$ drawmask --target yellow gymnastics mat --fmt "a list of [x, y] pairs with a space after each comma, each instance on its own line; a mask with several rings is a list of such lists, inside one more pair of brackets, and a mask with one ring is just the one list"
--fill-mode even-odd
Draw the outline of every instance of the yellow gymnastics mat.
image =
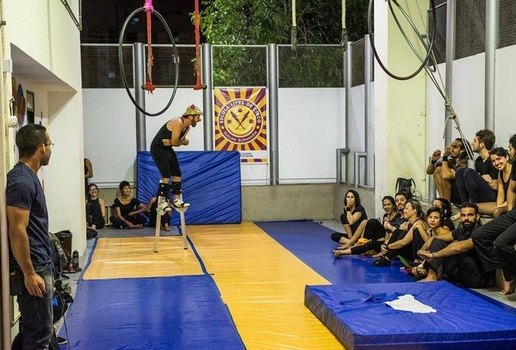
[[160, 237], [158, 254], [153, 252], [154, 244], [154, 237], [99, 238], [96, 243], [91, 260], [83, 276], [83, 280], [102, 279], [129, 278], [158, 277], [184, 275], [202, 275], [203, 272], [199, 263], [191, 248], [187, 250], [183, 249], [183, 236]]
[[228, 306], [238, 331], [248, 350], [315, 349], [343, 349], [342, 345], [326, 327], [304, 306], [304, 291], [305, 285], [331, 284], [310, 268], [253, 223], [246, 222], [239, 225], [217, 225], [187, 226], [188, 234], [208, 271], [213, 277], [221, 293], [222, 299]]

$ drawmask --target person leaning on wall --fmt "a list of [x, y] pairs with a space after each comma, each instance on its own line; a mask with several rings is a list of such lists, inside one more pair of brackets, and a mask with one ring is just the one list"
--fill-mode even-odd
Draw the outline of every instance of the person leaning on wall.
[[53, 244], [48, 231], [49, 221], [45, 195], [37, 174], [40, 168], [48, 164], [52, 153], [53, 144], [44, 126], [33, 124], [29, 124], [19, 129], [16, 135], [16, 142], [19, 152], [19, 161], [7, 175], [6, 197], [9, 241], [10, 241], [10, 277], [11, 295], [16, 295], [20, 313], [20, 330], [13, 343], [13, 349], [48, 349], [53, 333], [53, 318], [52, 307], [54, 270], [52, 256]]

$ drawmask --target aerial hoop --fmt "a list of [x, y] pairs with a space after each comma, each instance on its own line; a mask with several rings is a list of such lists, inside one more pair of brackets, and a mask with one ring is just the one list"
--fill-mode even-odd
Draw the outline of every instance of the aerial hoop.
[[[430, 40], [428, 46], [423, 42], [426, 48], [426, 54], [419, 67], [411, 74], [404, 76], [400, 76], [392, 73], [388, 69], [379, 56], [374, 43], [374, 35], [372, 26], [373, 18], [373, 4], [374, 0], [369, 0], [368, 13], [368, 32], [370, 39], [370, 45], [377, 62], [384, 72], [392, 78], [399, 80], [408, 80], [414, 77], [425, 68], [431, 58], [436, 34], [436, 15], [435, 0], [430, 0], [431, 9], [432, 17], [431, 15], [432, 23]], [[392, 7], [391, 0], [387, 0], [390, 11], [393, 16], [398, 27], [403, 35], [404, 33]], [[398, 7], [399, 5], [395, 0], [394, 2]], [[416, 30], [413, 25], [412, 28]], [[408, 45], [412, 48], [411, 44]]]
[[[157, 16], [167, 31], [173, 50], [173, 55], [175, 62], [175, 80], [170, 98], [165, 107], [160, 111], [156, 113], [152, 113], [148, 112], [138, 104], [130, 90], [127, 81], [124, 69], [123, 50], [123, 41], [127, 25], [134, 16], [140, 12], [147, 11], [147, 10], [144, 6], [133, 11], [126, 19], [120, 32], [118, 50], [119, 66], [124, 87], [128, 95], [132, 102], [138, 110], [148, 116], [152, 117], [161, 115], [169, 108], [177, 92], [179, 77], [179, 56], [178, 56], [174, 38], [168, 25], [163, 17], [160, 13], [153, 9], [149, 12]], [[143, 88], [134, 86], [136, 88]]]

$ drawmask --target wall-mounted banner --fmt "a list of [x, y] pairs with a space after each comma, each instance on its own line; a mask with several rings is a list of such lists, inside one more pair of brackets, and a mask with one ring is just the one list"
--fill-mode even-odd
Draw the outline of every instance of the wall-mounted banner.
[[249, 163], [264, 164], [268, 161], [266, 118], [267, 112], [267, 107], [266, 88], [214, 88], [215, 114], [215, 150], [239, 151], [241, 155], [241, 163]]

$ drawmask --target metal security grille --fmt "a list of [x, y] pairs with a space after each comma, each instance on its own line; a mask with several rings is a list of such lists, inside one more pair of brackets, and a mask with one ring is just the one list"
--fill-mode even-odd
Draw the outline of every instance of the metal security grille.
[[280, 45], [278, 49], [279, 69], [279, 87], [343, 87], [343, 59], [344, 51], [340, 45], [300, 45], [295, 50], [289, 45]]
[[499, 5], [499, 48], [510, 46], [516, 44], [516, 1], [512, 0], [500, 0]]
[[[486, 5], [485, 0], [459, 0], [456, 5], [456, 47], [455, 58], [459, 59], [485, 52]], [[499, 38], [498, 45], [498, 49], [516, 44], [516, 22], [514, 19], [516, 16], [516, 1], [512, 0], [499, 0], [498, 31]], [[437, 11], [437, 35], [434, 48], [434, 52], [438, 63], [443, 63], [445, 60], [446, 42], [445, 44], [446, 32], [446, 2], [442, 6], [438, 6]]]
[[351, 48], [352, 52], [351, 53], [352, 57], [351, 61], [351, 85], [352, 87], [364, 84], [365, 79], [364, 78], [364, 61], [365, 57], [364, 48], [365, 43], [364, 39], [362, 39], [352, 43]]
[[[82, 82], [83, 88], [123, 88], [123, 85], [120, 73], [118, 57], [118, 45], [114, 44], [83, 44], [81, 47], [82, 71]], [[173, 84], [175, 79], [175, 70], [173, 52], [171, 45], [162, 45], [158, 46], [153, 46], [154, 64], [153, 69], [153, 83], [157, 86], [169, 86]], [[194, 68], [195, 48], [192, 44], [188, 46], [177, 46], [180, 66], [179, 85], [192, 85], [195, 83]], [[128, 83], [132, 88], [133, 85], [132, 52], [132, 45], [127, 45], [123, 49], [125, 72]]]
[[467, 0], [467, 1], [458, 1], [456, 8], [456, 47], [455, 58], [458, 59], [478, 54], [484, 52], [485, 46], [485, 17], [486, 9], [485, 0]]
[[212, 52], [213, 80], [213, 86], [218, 87], [222, 86], [226, 87], [233, 86], [267, 86], [267, 47], [264, 45], [248, 46], [238, 45], [212, 45]]

